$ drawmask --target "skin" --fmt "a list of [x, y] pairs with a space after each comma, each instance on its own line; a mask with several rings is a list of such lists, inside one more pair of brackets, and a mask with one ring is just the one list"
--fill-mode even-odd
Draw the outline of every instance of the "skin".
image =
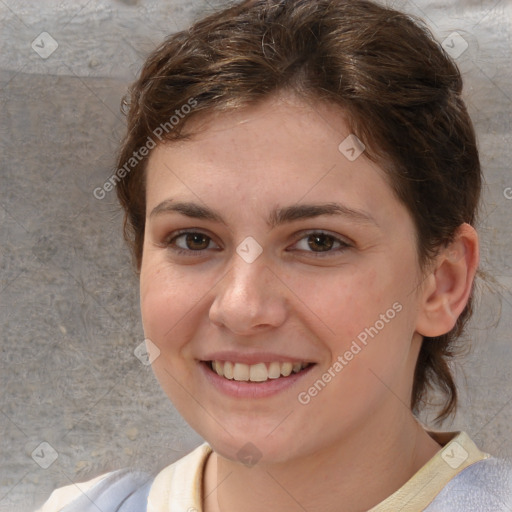
[[[450, 330], [467, 301], [478, 260], [478, 242], [473, 228], [463, 224], [453, 244], [439, 255], [426, 273], [419, 268], [415, 244], [415, 228], [409, 212], [395, 197], [382, 170], [363, 154], [351, 163], [337, 148], [350, 132], [339, 107], [307, 102], [284, 92], [255, 106], [189, 123], [194, 135], [190, 140], [157, 146], [149, 159], [147, 171], [147, 219], [140, 278], [142, 315], [145, 334], [161, 351], [152, 366], [160, 384], [187, 422], [214, 448], [204, 474], [205, 512], [339, 510], [342, 502], [344, 512], [367, 510], [397, 490], [441, 448], [411, 414], [409, 406], [415, 365], [423, 336], [435, 336]], [[223, 349], [242, 353], [273, 352], [316, 363], [307, 376], [275, 396], [257, 399], [228, 397], [210, 385], [199, 366], [206, 355]], [[326, 372], [359, 335], [397, 302], [403, 309], [305, 406], [296, 398]], [[294, 220], [271, 228], [266, 222], [273, 209], [303, 204], [339, 203], [367, 214], [371, 222], [344, 215], [325, 215]], [[165, 200], [193, 202], [216, 211], [224, 222], [189, 217], [176, 212], [150, 213]], [[264, 251], [253, 263], [246, 263], [235, 250], [247, 236], [253, 237]], [[238, 460], [237, 453], [248, 441], [257, 447], [262, 456], [255, 466], [247, 467]], [[205, 234], [195, 252], [176, 231], [184, 229]], [[323, 239], [332, 249], [308, 245], [310, 231], [322, 231], [340, 240]]]

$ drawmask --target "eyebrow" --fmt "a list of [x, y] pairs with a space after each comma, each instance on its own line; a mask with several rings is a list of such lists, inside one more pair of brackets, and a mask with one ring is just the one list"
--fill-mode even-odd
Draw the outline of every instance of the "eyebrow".
[[[338, 203], [329, 202], [322, 204], [300, 204], [274, 209], [267, 220], [268, 226], [272, 229], [280, 225], [295, 221], [318, 217], [324, 215], [334, 215], [346, 217], [358, 223], [378, 225], [374, 218], [366, 211], [354, 209]], [[192, 202], [176, 202], [168, 198], [156, 206], [151, 212], [149, 217], [152, 218], [163, 214], [176, 212], [188, 217], [218, 222], [227, 225], [222, 216], [208, 207]]]

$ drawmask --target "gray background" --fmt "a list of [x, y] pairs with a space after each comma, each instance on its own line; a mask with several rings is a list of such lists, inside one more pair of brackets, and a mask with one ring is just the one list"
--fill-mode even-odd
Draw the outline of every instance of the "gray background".
[[[133, 1], [41, 1], [32, 3], [12, 0], [0, 0], [0, 154], [0, 330], [1, 334], [0, 385], [0, 511], [27, 511], [42, 503], [54, 487], [85, 480], [104, 472], [131, 464], [154, 470], [174, 461], [201, 442], [177, 414], [154, 379], [152, 372], [133, 355], [143, 338], [139, 316], [137, 280], [121, 237], [121, 216], [113, 191], [100, 201], [91, 192], [109, 176], [123, 124], [118, 102], [147, 54], [167, 35], [221, 4], [212, 0]], [[440, 41], [456, 30], [470, 46], [457, 60], [465, 78], [465, 98], [476, 125], [485, 175], [485, 206], [481, 212], [482, 269], [493, 277], [477, 286], [479, 309], [470, 329], [472, 341], [470, 354], [457, 367], [462, 403], [455, 419], [441, 426], [446, 430], [466, 430], [484, 451], [512, 457], [511, 309], [511, 270], [512, 199], [507, 199], [506, 188], [512, 187], [511, 84], [512, 8], [511, 0], [441, 2], [433, 0], [387, 2], [393, 6], [424, 17]], [[58, 42], [58, 49], [44, 60], [30, 45], [40, 44], [44, 30]], [[47, 470], [36, 464], [48, 462], [51, 451], [43, 446], [44, 457], [30, 456], [43, 440], [51, 445], [59, 457]], [[434, 416], [426, 410], [421, 419], [427, 422]]]

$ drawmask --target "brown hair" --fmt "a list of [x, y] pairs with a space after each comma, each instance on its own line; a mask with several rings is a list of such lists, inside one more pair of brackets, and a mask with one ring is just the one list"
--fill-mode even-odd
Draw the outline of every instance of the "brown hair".
[[[474, 224], [481, 186], [481, 171], [473, 126], [461, 96], [462, 80], [458, 69], [421, 20], [365, 0], [248, 0], [200, 20], [187, 30], [171, 35], [148, 58], [128, 97], [128, 129], [118, 157], [118, 170], [150, 139], [175, 140], [189, 136], [183, 130], [191, 118], [242, 107], [263, 100], [276, 91], [291, 90], [310, 101], [325, 101], [338, 104], [345, 110], [351, 130], [366, 145], [366, 155], [384, 169], [398, 198], [409, 209], [416, 226], [419, 262], [423, 269], [437, 251], [452, 240], [457, 228], [464, 223]], [[435, 338], [425, 338], [417, 361], [410, 408], [417, 413], [429, 390], [439, 389], [445, 398], [438, 422], [455, 412], [458, 392], [448, 363], [455, 354], [454, 342], [460, 337], [471, 314], [471, 299], [451, 332]], [[145, 156], [133, 167], [117, 185], [118, 197], [125, 211], [124, 236], [131, 245], [137, 270], [141, 265], [145, 218]], [[184, 117], [185, 104], [194, 105]], [[180, 119], [176, 124], [168, 122], [178, 114]]]

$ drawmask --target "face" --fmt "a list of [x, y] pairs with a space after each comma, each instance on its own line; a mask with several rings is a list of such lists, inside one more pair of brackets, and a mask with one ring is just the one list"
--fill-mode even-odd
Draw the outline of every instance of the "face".
[[147, 212], [141, 272], [141, 307], [145, 335], [160, 351], [152, 366], [161, 385], [185, 420], [220, 454], [235, 461], [240, 449], [250, 441], [267, 461], [282, 461], [328, 449], [357, 430], [392, 426], [409, 401], [414, 366], [421, 337], [415, 332], [421, 294], [414, 224], [405, 207], [396, 199], [381, 169], [369, 159], [339, 144], [351, 133], [339, 107], [317, 103], [313, 107], [293, 97], [282, 95], [250, 108], [210, 118], [191, 140], [156, 147], [149, 160], [147, 171]]

